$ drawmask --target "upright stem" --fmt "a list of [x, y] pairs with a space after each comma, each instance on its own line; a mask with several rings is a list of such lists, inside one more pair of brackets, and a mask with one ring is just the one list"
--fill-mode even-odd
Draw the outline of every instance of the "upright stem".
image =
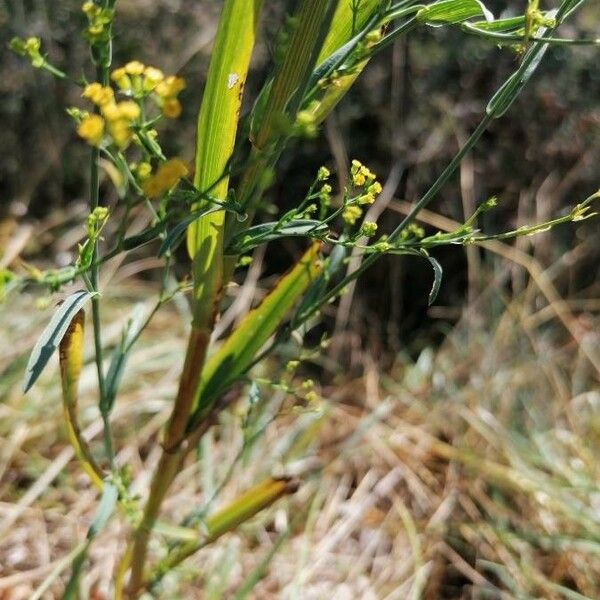
[[132, 554], [132, 568], [128, 591], [135, 597], [143, 581], [143, 572], [146, 559], [149, 536], [158, 516], [161, 504], [187, 452], [188, 445], [184, 443], [187, 423], [201, 371], [201, 367], [204, 363], [210, 335], [210, 331], [192, 329], [188, 344], [183, 372], [180, 379], [179, 389], [172, 413], [164, 435], [163, 451], [153, 477], [149, 495], [141, 522], [136, 530]]
[[[105, 451], [112, 469], [114, 461], [114, 452], [108, 411], [104, 410], [106, 395], [106, 390], [103, 366], [103, 352], [101, 336], [100, 299], [99, 295], [93, 295], [92, 300], [92, 317], [95, 354], [95, 359], [98, 381], [100, 399], [99, 403], [101, 415], [103, 420], [103, 434]], [[99, 148], [93, 147], [91, 152], [90, 171], [90, 212], [94, 211], [99, 205], [99, 161], [100, 153]], [[94, 246], [89, 276], [91, 291], [98, 291], [99, 280], [98, 243], [96, 240]], [[96, 78], [103, 85], [107, 85], [109, 78], [108, 67], [104, 61], [96, 66]]]

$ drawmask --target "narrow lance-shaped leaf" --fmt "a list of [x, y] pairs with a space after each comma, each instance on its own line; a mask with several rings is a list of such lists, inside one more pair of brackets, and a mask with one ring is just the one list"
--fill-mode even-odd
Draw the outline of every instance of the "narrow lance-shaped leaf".
[[227, 249], [228, 254], [240, 254], [248, 251], [264, 243], [275, 240], [287, 237], [311, 237], [315, 238], [327, 234], [329, 230], [328, 226], [316, 220], [308, 219], [296, 219], [282, 225], [277, 222], [265, 223], [251, 227], [234, 237], [230, 243]]
[[441, 1], [431, 4], [419, 10], [416, 16], [417, 20], [434, 26], [460, 23], [472, 18], [484, 16], [487, 21], [493, 21], [493, 16], [483, 3], [478, 0], [441, 0]]
[[144, 324], [146, 313], [143, 304], [138, 304], [134, 309], [131, 317], [128, 321], [123, 331], [120, 343], [116, 346], [112, 354], [105, 381], [105, 393], [104, 406], [100, 407], [107, 413], [111, 411], [117, 394], [120, 383], [132, 345], [139, 335]]
[[29, 358], [23, 383], [23, 391], [27, 392], [39, 377], [52, 355], [56, 350], [67, 330], [71, 321], [83, 305], [97, 293], [80, 290], [75, 292], [63, 301], [36, 343]]
[[272, 504], [278, 499], [287, 494], [294, 493], [298, 487], [298, 483], [292, 479], [285, 477], [279, 478], [267, 479], [246, 491], [226, 507], [208, 517], [206, 524], [208, 535], [207, 544], [235, 528]]
[[432, 266], [434, 275], [434, 280], [429, 295], [428, 300], [428, 304], [431, 306], [435, 301], [439, 292], [441, 286], [443, 275], [443, 270], [441, 264], [433, 257], [429, 255], [425, 255], [425, 256]]
[[246, 491], [227, 506], [208, 517], [205, 523], [205, 533], [195, 541], [184, 543], [174, 549], [167, 557], [154, 571], [150, 584], [156, 584], [163, 576], [186, 558], [201, 548], [213, 542], [221, 536], [234, 529], [274, 503], [283, 496], [295, 493], [298, 488], [298, 481], [287, 477], [270, 478], [259, 483]]
[[[539, 65], [549, 46], [546, 42], [545, 44], [537, 44], [529, 49], [523, 60], [519, 69], [510, 77], [505, 82], [492, 98], [489, 102], [486, 108], [486, 112], [496, 118], [503, 116], [510, 107]], [[536, 32], [536, 37], [543, 36], [549, 28], [542, 27]], [[555, 10], [547, 13], [547, 18], [552, 18], [557, 14]]]
[[209, 358], [203, 371], [195, 397], [195, 410], [192, 420], [192, 424], [209, 409], [217, 394], [238, 378], [249, 366], [257, 353], [282, 322], [288, 312], [302, 295], [321, 270], [321, 263], [318, 258], [320, 244], [315, 242], [292, 269], [284, 275], [275, 287], [257, 307], [248, 313], [219, 349]]

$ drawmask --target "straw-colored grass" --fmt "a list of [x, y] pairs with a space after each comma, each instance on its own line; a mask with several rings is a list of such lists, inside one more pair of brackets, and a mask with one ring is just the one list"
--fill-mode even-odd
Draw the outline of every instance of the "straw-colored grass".
[[[556, 316], [534, 312], [532, 301], [506, 300], [501, 317], [491, 320], [485, 307], [503, 295], [498, 285], [491, 283], [478, 303], [471, 306], [440, 348], [425, 350], [415, 363], [400, 356], [389, 373], [381, 373], [367, 354], [363, 376], [353, 381], [338, 373], [322, 390], [320, 412], [287, 413], [271, 420], [265, 431], [240, 455], [244, 441], [240, 413], [232, 412], [201, 442], [200, 459], [182, 470], [164, 507], [163, 520], [178, 521], [189, 511], [210, 504], [212, 511], [266, 476], [284, 474], [300, 478], [299, 492], [280, 501], [237, 531], [194, 555], [163, 580], [158, 598], [234, 598], [251, 578], [261, 579], [248, 597], [296, 599], [521, 598], [600, 598], [600, 392], [587, 354], [597, 345], [593, 311], [570, 317], [580, 325], [583, 338], [576, 344]], [[97, 505], [97, 495], [73, 458], [62, 429], [58, 369], [49, 369], [26, 398], [20, 393], [20, 380], [28, 351], [52, 308], [36, 311], [33, 297], [24, 295], [18, 312], [2, 309], [0, 437], [0, 598], [27, 599], [46, 580], [45, 598], [58, 598], [69, 570], [68, 553], [83, 540]], [[152, 442], [167, 418], [184, 352], [184, 302], [170, 304], [159, 313], [133, 353], [113, 417], [118, 463], [131, 465], [134, 491], [144, 495], [161, 447]], [[114, 570], [130, 530], [115, 516], [93, 543], [81, 585], [90, 598], [110, 598]], [[116, 343], [131, 299], [152, 304], [150, 286], [140, 281], [118, 283], [118, 277], [105, 289], [106, 317], [112, 324], [104, 343]], [[88, 437], [99, 442], [102, 424], [95, 405], [94, 364], [90, 355], [81, 378], [82, 424]], [[279, 413], [285, 397], [274, 391], [264, 420]], [[159, 558], [165, 547], [155, 542], [150, 551]], [[524, 298], [536, 296], [535, 283]]]

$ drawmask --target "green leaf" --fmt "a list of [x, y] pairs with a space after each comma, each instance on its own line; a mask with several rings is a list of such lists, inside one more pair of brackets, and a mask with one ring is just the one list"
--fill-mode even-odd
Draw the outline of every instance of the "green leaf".
[[227, 254], [242, 254], [264, 243], [286, 237], [311, 237], [315, 238], [327, 233], [329, 229], [326, 224], [322, 224], [320, 221], [307, 219], [297, 219], [281, 225], [279, 222], [270, 222], [254, 226], [239, 234], [233, 238], [227, 250]]
[[[198, 119], [195, 164], [194, 187], [200, 190], [211, 189], [211, 195], [221, 201], [227, 197], [229, 183], [228, 170], [235, 144], [243, 94], [260, 15], [262, 0], [225, 0], [219, 22]], [[193, 261], [194, 287], [192, 305], [194, 326], [201, 328], [210, 327], [217, 310], [218, 298], [223, 285], [223, 245], [225, 212], [221, 210], [211, 212], [192, 222], [188, 228], [187, 243], [189, 254]], [[206, 209], [206, 201], [201, 201], [192, 206], [193, 211]]]
[[186, 217], [170, 230], [163, 240], [159, 249], [158, 254], [159, 258], [163, 256], [170, 250], [179, 243], [189, 226], [196, 222], [200, 218], [215, 212], [224, 210], [220, 205], [219, 207], [207, 208], [196, 211]]
[[429, 294], [428, 301], [430, 307], [435, 301], [438, 295], [441, 286], [443, 275], [443, 270], [441, 264], [434, 257], [427, 255], [425, 256], [432, 266], [434, 275], [434, 280]]
[[97, 293], [80, 290], [72, 294], [63, 301], [58, 309], [34, 346], [27, 365], [22, 388], [25, 394], [39, 377], [52, 355], [58, 347], [72, 320], [82, 306]]
[[208, 360], [203, 371], [195, 396], [195, 410], [191, 420], [193, 426], [211, 407], [217, 396], [248, 369], [257, 353], [281, 324], [287, 313], [321, 271], [321, 264], [318, 258], [320, 244], [315, 242], [291, 270], [281, 278], [277, 284], [257, 307], [248, 313], [219, 349]]
[[345, 260], [348, 254], [348, 249], [341, 245], [335, 245], [329, 256], [324, 263], [323, 269], [307, 290], [299, 304], [292, 319], [291, 325], [292, 329], [297, 328], [304, 320], [304, 316], [313, 312], [314, 307], [319, 305], [322, 298], [325, 294], [333, 277], [338, 273], [345, 263]]
[[502, 19], [498, 19], [490, 21], [477, 21], [472, 23], [472, 26], [485, 31], [502, 32], [521, 28], [525, 26], [526, 20], [524, 15]]
[[418, 21], [434, 26], [460, 23], [472, 18], [479, 17], [483, 17], [489, 21], [493, 21], [493, 16], [480, 0], [442, 0], [429, 5], [417, 12], [416, 17]]
[[125, 367], [128, 356], [134, 341], [138, 336], [145, 320], [145, 312], [143, 304], [139, 304], [134, 308], [132, 317], [128, 320], [127, 324], [123, 332], [120, 343], [115, 348], [112, 353], [109, 368], [105, 380], [105, 395], [103, 407], [101, 407], [105, 414], [110, 412], [114, 403]]

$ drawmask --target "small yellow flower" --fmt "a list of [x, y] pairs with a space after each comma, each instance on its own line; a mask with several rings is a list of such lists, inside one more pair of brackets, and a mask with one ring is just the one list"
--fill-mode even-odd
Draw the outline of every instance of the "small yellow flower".
[[371, 185], [369, 186], [368, 190], [367, 190], [369, 194], [377, 195], [381, 193], [382, 191], [382, 187], [380, 183], [376, 181]]
[[117, 119], [108, 122], [108, 130], [115, 144], [122, 149], [126, 148], [131, 140], [133, 134], [127, 121], [123, 119]]
[[366, 178], [365, 177], [361, 172], [358, 172], [354, 174], [352, 179], [353, 183], [356, 187], [360, 187], [364, 186], [366, 182]]
[[310, 391], [305, 394], [305, 398], [306, 402], [311, 403], [315, 403], [318, 399], [318, 394], [313, 390], [311, 391]]
[[140, 115], [140, 107], [135, 101], [131, 100], [126, 100], [118, 103], [116, 106], [120, 117], [126, 120], [131, 121], [135, 121]]
[[131, 81], [124, 67], [121, 67], [114, 70], [111, 74], [111, 78], [121, 90], [125, 91], [131, 89]]
[[174, 98], [169, 98], [164, 101], [161, 108], [163, 115], [168, 118], [174, 119], [179, 117], [182, 111], [181, 105], [178, 99], [173, 97]]
[[318, 171], [317, 176], [317, 180], [321, 181], [323, 180], [327, 180], [330, 176], [330, 171], [325, 166], [321, 166]]
[[375, 234], [378, 228], [376, 223], [375, 222], [365, 221], [362, 226], [361, 229], [361, 234], [365, 236], [369, 237]]
[[162, 163], [158, 168], [155, 174], [149, 177], [143, 184], [143, 192], [150, 198], [156, 198], [176, 185], [181, 178], [188, 174], [188, 170], [184, 162], [178, 158], [174, 158]]
[[375, 196], [374, 195], [370, 193], [365, 193], [367, 194], [364, 194], [358, 198], [358, 202], [360, 205], [373, 204], [375, 200]]
[[91, 1], [86, 1], [82, 6], [82, 10], [85, 14], [90, 15], [94, 13], [96, 9], [96, 5]]
[[151, 175], [152, 169], [151, 164], [147, 162], [142, 162], [137, 165], [135, 169], [135, 173], [139, 180], [146, 180]]
[[129, 75], [139, 76], [143, 74], [145, 67], [141, 62], [135, 60], [127, 63], [124, 67], [125, 72]]
[[367, 167], [363, 165], [360, 169], [360, 172], [365, 178], [367, 180], [370, 182], [376, 179], [376, 175], [370, 171]]
[[88, 142], [90, 145], [97, 146], [100, 144], [104, 133], [105, 123], [104, 119], [101, 116], [94, 114], [84, 117], [78, 127], [77, 131], [78, 135]]
[[84, 89], [82, 96], [98, 106], [104, 106], [114, 101], [114, 93], [112, 88], [103, 86], [97, 82], [95, 82], [87, 85]]
[[181, 92], [186, 86], [185, 81], [183, 78], [176, 76], [169, 76], [158, 84], [155, 90], [158, 96], [162, 98], [171, 98], [175, 96]]
[[342, 220], [349, 225], [354, 225], [358, 218], [362, 217], [362, 210], [359, 206], [350, 205], [345, 208], [342, 213]]
[[39, 38], [35, 37], [29, 37], [24, 44], [25, 51], [30, 55], [38, 53], [41, 47], [41, 42]]
[[114, 101], [105, 104], [101, 108], [102, 114], [106, 120], [110, 122], [118, 120], [120, 117], [120, 112], [117, 105]]
[[144, 71], [144, 81], [143, 86], [145, 91], [152, 91], [157, 85], [163, 81], [164, 75], [162, 71], [154, 67], [147, 66]]

